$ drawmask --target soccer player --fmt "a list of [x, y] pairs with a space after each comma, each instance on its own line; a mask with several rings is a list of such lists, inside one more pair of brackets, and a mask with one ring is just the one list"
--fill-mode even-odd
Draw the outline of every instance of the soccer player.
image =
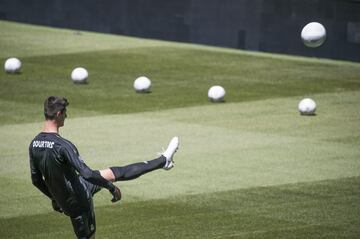
[[95, 238], [96, 225], [92, 199], [93, 195], [103, 188], [107, 188], [112, 195], [111, 201], [115, 202], [121, 199], [121, 193], [119, 188], [115, 186], [112, 182], [127, 180], [131, 180], [151, 171], [162, 168], [168, 170], [174, 166], [173, 157], [178, 148], [179, 142], [177, 137], [172, 138], [167, 149], [163, 152], [161, 156], [155, 159], [120, 167], [112, 167], [101, 170], [94, 170], [88, 167], [80, 156], [78, 151], [74, 144], [59, 135], [59, 128], [63, 126], [66, 116], [66, 108], [69, 104], [66, 98], [51, 96], [45, 100], [44, 105], [45, 124], [43, 131], [36, 136], [32, 141], [29, 147], [29, 152], [31, 175], [32, 183], [44, 194], [50, 199], [54, 210], [69, 216], [75, 233], [78, 238]]

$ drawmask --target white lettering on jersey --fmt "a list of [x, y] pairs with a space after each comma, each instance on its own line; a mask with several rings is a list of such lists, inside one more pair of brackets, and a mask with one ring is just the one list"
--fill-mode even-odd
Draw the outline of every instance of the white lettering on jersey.
[[33, 141], [33, 145], [32, 143], [33, 148], [53, 148], [54, 142], [50, 141]]

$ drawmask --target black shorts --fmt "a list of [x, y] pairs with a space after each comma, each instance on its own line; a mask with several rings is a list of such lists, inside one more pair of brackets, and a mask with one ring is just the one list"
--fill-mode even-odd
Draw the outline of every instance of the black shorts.
[[88, 193], [88, 198], [89, 210], [83, 212], [79, 215], [75, 217], [70, 217], [73, 227], [75, 233], [77, 237], [83, 239], [87, 239], [89, 238], [95, 233], [96, 229], [95, 213], [94, 212], [92, 197], [93, 195], [101, 190], [101, 187], [93, 184], [80, 177], [80, 181], [85, 185], [87, 193]]
[[83, 214], [76, 217], [71, 217], [70, 216], [73, 227], [75, 233], [78, 239], [88, 239], [95, 233], [96, 229], [96, 225], [94, 212], [95, 211], [91, 210], [87, 212], [84, 212]]

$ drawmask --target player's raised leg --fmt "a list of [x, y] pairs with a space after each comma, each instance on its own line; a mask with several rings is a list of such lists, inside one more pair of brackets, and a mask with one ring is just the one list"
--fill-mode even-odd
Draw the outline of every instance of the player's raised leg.
[[163, 168], [167, 170], [171, 169], [174, 165], [173, 157], [179, 146], [179, 141], [178, 137], [173, 137], [169, 144], [167, 148], [161, 155], [161, 156], [155, 159], [147, 161], [132, 164], [120, 167], [111, 167], [107, 169], [100, 170], [100, 174], [106, 179], [112, 181], [123, 181], [135, 179], [144, 174], [150, 172], [154, 170]]
[[166, 162], [163, 168], [167, 170], [170, 170], [173, 166], [174, 168], [174, 164], [173, 157], [175, 153], [176, 153], [179, 146], [179, 141], [178, 137], [173, 137], [169, 144], [167, 148], [162, 154], [166, 159]]

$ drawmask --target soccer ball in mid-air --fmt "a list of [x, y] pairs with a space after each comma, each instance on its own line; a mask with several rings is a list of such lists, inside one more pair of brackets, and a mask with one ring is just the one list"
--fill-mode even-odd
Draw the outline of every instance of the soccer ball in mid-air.
[[4, 66], [5, 72], [10, 73], [18, 73], [20, 70], [22, 65], [20, 60], [16, 58], [10, 58], [6, 60]]
[[215, 102], [220, 102], [224, 100], [225, 95], [225, 91], [223, 87], [218, 85], [211, 87], [208, 92], [208, 97], [210, 101]]
[[144, 76], [139, 76], [134, 82], [133, 86], [136, 92], [141, 93], [146, 93], [150, 92], [151, 84], [151, 83], [150, 79]]
[[85, 68], [81, 67], [78, 67], [74, 69], [71, 74], [71, 78], [74, 83], [80, 83], [78, 84], [87, 83], [88, 76], [88, 72]]
[[326, 30], [323, 25], [317, 22], [312, 22], [310, 23], [309, 23], [302, 29], [301, 36], [303, 43], [308, 47], [315, 48], [320, 46], [325, 42], [326, 38]]
[[309, 98], [305, 98], [301, 100], [298, 105], [298, 109], [301, 115], [315, 115], [316, 108], [316, 104], [315, 101]]

